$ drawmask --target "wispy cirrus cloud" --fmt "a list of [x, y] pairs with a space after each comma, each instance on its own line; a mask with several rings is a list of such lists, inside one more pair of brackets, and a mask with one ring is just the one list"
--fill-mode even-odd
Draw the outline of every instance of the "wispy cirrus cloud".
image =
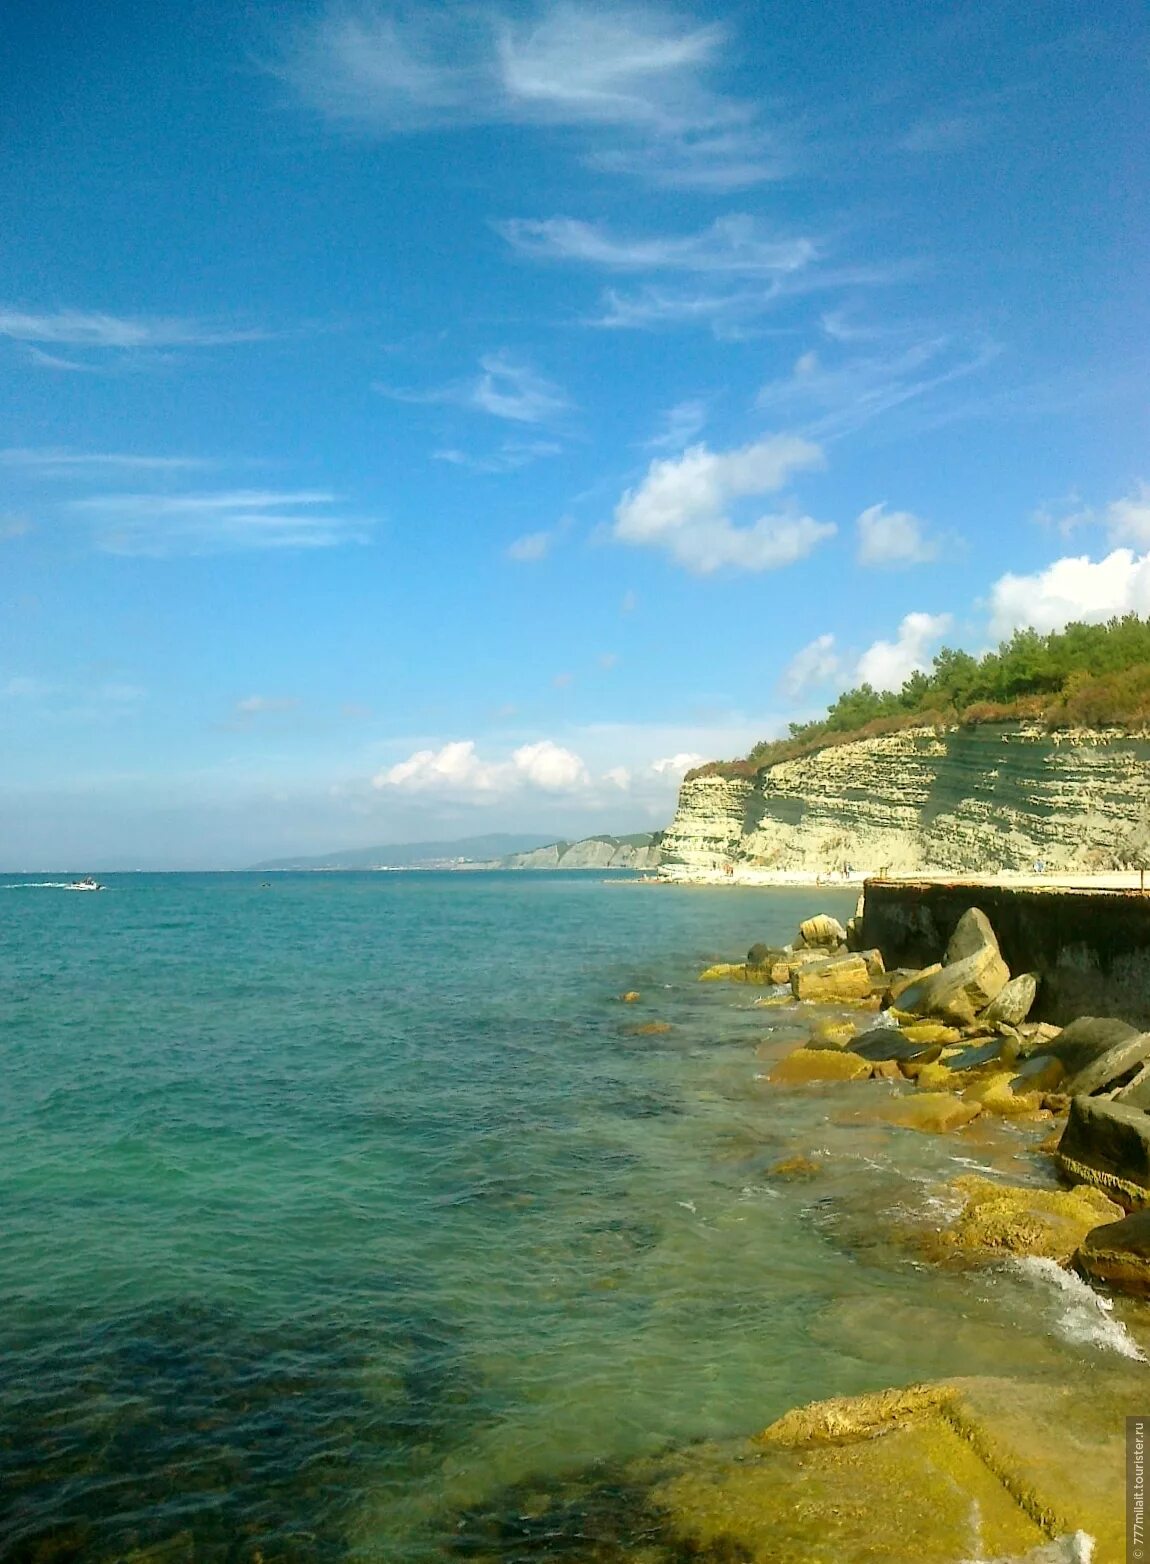
[[571, 530], [572, 522], [570, 517], [563, 517], [554, 527], [526, 534], [514, 540], [505, 550], [508, 558], [518, 563], [536, 563], [547, 557]]
[[65, 511], [92, 526], [96, 546], [105, 553], [141, 556], [199, 555], [252, 550], [318, 549], [369, 542], [373, 522], [338, 512], [339, 496], [325, 491], [269, 491], [238, 489], [225, 491], [174, 494], [128, 493], [93, 496], [68, 502]]
[[799, 356], [790, 375], [767, 383], [758, 394], [757, 407], [800, 424], [807, 436], [820, 440], [834, 439], [855, 431], [909, 403], [931, 398], [934, 394], [989, 367], [1001, 353], [998, 344], [986, 338], [970, 339], [942, 333], [886, 349], [854, 354], [837, 354], [828, 362], [815, 350]]
[[[45, 312], [35, 312], [0, 306], [0, 336], [24, 343], [46, 343], [90, 349], [121, 350], [180, 347], [210, 347], [268, 340], [274, 333], [255, 328], [227, 327], [180, 317], [142, 316], [118, 316], [104, 313], [67, 309]], [[75, 368], [82, 366], [57, 361], [52, 367]]]
[[11, 448], [0, 449], [0, 468], [20, 469], [36, 476], [70, 478], [84, 476], [114, 475], [124, 473], [153, 473], [158, 475], [215, 467], [216, 463], [207, 459], [177, 456], [162, 456], [116, 452], [84, 452], [63, 447]]
[[644, 443], [645, 449], [677, 451], [689, 444], [706, 424], [709, 414], [707, 402], [700, 398], [691, 398], [683, 401], [666, 410], [662, 416], [662, 426], [658, 432]]
[[776, 175], [783, 161], [777, 135], [763, 127], [755, 108], [717, 89], [713, 80], [727, 60], [733, 40], [726, 26], [669, 6], [586, 3], [582, 0], [531, 0], [514, 11], [494, 5], [455, 6], [331, 0], [316, 20], [293, 31], [272, 70], [311, 108], [329, 119], [377, 135], [398, 135], [434, 128], [504, 125], [539, 126], [579, 134], [581, 154], [597, 167], [664, 185], [724, 189], [753, 184]]
[[432, 459], [453, 465], [474, 473], [494, 475], [505, 474], [521, 470], [539, 460], [560, 454], [564, 448], [558, 443], [550, 440], [523, 441], [506, 440], [494, 451], [478, 455], [455, 448], [445, 448], [432, 452]]
[[477, 376], [427, 389], [402, 388], [377, 381], [374, 389], [390, 399], [416, 405], [452, 404], [515, 423], [542, 424], [553, 422], [572, 408], [565, 391], [506, 350], [481, 357]]
[[621, 543], [664, 549], [675, 561], [695, 573], [707, 574], [726, 566], [753, 572], [777, 568], [799, 561], [837, 529], [801, 513], [791, 504], [741, 523], [732, 513], [749, 498], [782, 490], [794, 475], [822, 465], [822, 453], [818, 446], [794, 436], [776, 435], [732, 451], [714, 452], [702, 444], [691, 447], [679, 457], [653, 461], [640, 485], [624, 494], [615, 511], [614, 538]]
[[612, 234], [602, 225], [567, 217], [544, 219], [512, 219], [495, 226], [513, 248], [534, 259], [584, 264], [617, 271], [663, 271], [760, 277], [797, 272], [815, 260], [819, 252], [816, 242], [808, 237], [779, 238], [766, 231], [758, 220], [745, 214], [734, 214], [718, 219], [704, 230], [684, 235], [624, 236]]

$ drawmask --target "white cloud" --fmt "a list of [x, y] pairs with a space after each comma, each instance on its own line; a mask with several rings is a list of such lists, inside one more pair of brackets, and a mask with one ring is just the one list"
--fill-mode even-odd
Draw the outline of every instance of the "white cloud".
[[788, 697], [795, 699], [811, 688], [826, 683], [838, 675], [842, 668], [841, 661], [835, 648], [836, 644], [834, 634], [824, 633], [805, 646], [791, 659], [780, 679], [780, 686]]
[[938, 556], [938, 543], [925, 535], [922, 521], [909, 511], [888, 511], [884, 503], [867, 507], [857, 518], [858, 536], [858, 562], [864, 566], [897, 566], [929, 562]]
[[518, 747], [506, 761], [482, 760], [473, 740], [448, 742], [438, 750], [420, 750], [405, 760], [382, 771], [372, 781], [377, 791], [392, 788], [418, 793], [437, 793], [467, 799], [493, 799], [526, 788], [552, 793], [576, 793], [590, 786], [590, 776], [582, 757], [548, 739]]
[[799, 560], [837, 529], [791, 511], [763, 515], [743, 525], [735, 524], [727, 514], [733, 502], [782, 489], [793, 474], [821, 465], [823, 455], [817, 446], [793, 436], [776, 435], [728, 452], [711, 452], [703, 443], [690, 448], [680, 457], [652, 461], [642, 484], [625, 493], [615, 510], [614, 537], [623, 543], [664, 548], [677, 562], [698, 573], [708, 573], [727, 565], [748, 570], [772, 569]]
[[324, 548], [367, 541], [372, 523], [330, 511], [339, 497], [323, 491], [286, 491], [234, 490], [171, 495], [136, 493], [105, 495], [71, 501], [66, 509], [93, 524], [98, 548], [105, 552], [127, 555], [199, 555], [243, 550]]
[[[549, 422], [570, 409], [571, 403], [560, 388], [505, 351], [481, 357], [478, 374], [475, 378], [425, 390], [413, 390], [376, 382], [375, 389], [392, 400], [419, 405], [450, 403], [512, 422], [533, 424]], [[440, 458], [466, 464], [466, 459], [458, 452], [440, 452]], [[510, 470], [505, 466], [493, 470]]]
[[1106, 511], [1106, 524], [1112, 541], [1132, 544], [1144, 547], [1150, 546], [1150, 484], [1140, 480], [1131, 494], [1110, 503]]
[[564, 448], [556, 442], [543, 440], [527, 441], [504, 440], [496, 451], [483, 456], [475, 456], [454, 448], [443, 449], [433, 452], [433, 459], [464, 468], [472, 472], [487, 474], [504, 474], [520, 470], [541, 459], [560, 454]]
[[857, 682], [869, 684], [877, 690], [898, 690], [911, 674], [925, 669], [935, 646], [951, 627], [952, 619], [949, 614], [932, 615], [924, 612], [911, 612], [902, 619], [895, 642], [878, 640], [860, 657], [855, 674]]
[[[758, 394], [757, 406], [792, 419], [805, 418], [805, 429], [813, 438], [828, 439], [848, 434], [909, 403], [929, 397], [953, 383], [979, 373], [998, 357], [999, 347], [991, 341], [963, 341], [944, 335], [918, 340], [891, 352], [863, 354], [842, 358], [837, 364], [809, 363], [804, 355], [790, 376], [767, 383]], [[832, 340], [851, 340], [837, 335]]]
[[663, 430], [644, 443], [647, 449], [668, 450], [680, 450], [700, 432], [707, 420], [708, 412], [706, 403], [700, 399], [691, 399], [678, 403], [663, 413]]
[[1048, 633], [1074, 621], [1101, 623], [1113, 616], [1133, 612], [1143, 616], [1150, 614], [1150, 554], [1137, 555], [1129, 548], [1119, 548], [1095, 563], [1087, 556], [1059, 558], [1044, 569], [1030, 574], [1006, 573], [995, 582], [990, 592], [990, 632], [996, 640], [1007, 638], [1016, 628], [1029, 627]]
[[507, 557], [519, 563], [533, 563], [544, 559], [568, 533], [572, 525], [571, 518], [564, 516], [553, 528], [541, 530], [522, 536], [511, 543], [506, 550]]
[[776, 172], [781, 157], [748, 106], [722, 96], [709, 85], [708, 76], [721, 62], [728, 33], [716, 23], [700, 24], [666, 6], [586, 4], [584, 0], [536, 0], [513, 9], [331, 0], [316, 23], [297, 29], [276, 69], [308, 105], [328, 117], [384, 136], [434, 127], [522, 123], [582, 131], [590, 157], [598, 167], [664, 184], [721, 189], [754, 183]]
[[0, 466], [29, 470], [46, 477], [64, 477], [135, 472], [167, 473], [209, 467], [215, 464], [200, 458], [155, 456], [123, 453], [81, 452], [51, 447], [45, 448], [7, 448], [0, 450]]
[[703, 763], [707, 757], [693, 752], [680, 752], [670, 756], [663, 757], [652, 762], [650, 768], [651, 774], [657, 777], [669, 777], [680, 781], [687, 771]]
[[767, 277], [799, 271], [817, 258], [817, 246], [808, 238], [780, 239], [764, 232], [758, 220], [742, 213], [718, 219], [706, 229], [685, 236], [616, 237], [597, 224], [565, 217], [542, 220], [514, 219], [497, 225], [500, 233], [519, 251], [536, 259], [575, 262], [617, 271], [666, 271], [754, 277]]
[[[0, 306], [0, 336], [28, 343], [52, 343], [92, 349], [132, 349], [218, 346], [267, 340], [271, 334], [259, 329], [222, 327], [179, 317], [127, 317], [69, 309], [39, 313]], [[53, 367], [75, 368], [80, 366], [58, 360]]]
[[238, 700], [235, 705], [235, 713], [240, 716], [253, 716], [270, 713], [281, 713], [295, 708], [299, 704], [295, 698], [252, 695]]

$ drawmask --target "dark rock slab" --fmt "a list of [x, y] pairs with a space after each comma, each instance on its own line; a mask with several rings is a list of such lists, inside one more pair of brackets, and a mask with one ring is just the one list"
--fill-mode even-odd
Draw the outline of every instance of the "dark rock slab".
[[1116, 1085], [1133, 1072], [1150, 1057], [1150, 1033], [1135, 1034], [1102, 1053], [1084, 1067], [1068, 1077], [1062, 1089], [1072, 1095], [1091, 1095]]
[[1138, 1035], [1136, 1028], [1117, 1018], [1085, 1016], [1072, 1022], [1056, 1037], [1042, 1043], [1039, 1051], [1060, 1059], [1069, 1080], [1114, 1047]]
[[1145, 1295], [1150, 1293], [1150, 1210], [1139, 1210], [1118, 1221], [1102, 1225], [1091, 1230], [1075, 1255], [1075, 1266], [1091, 1280], [1112, 1287]]
[[1078, 1096], [1072, 1099], [1068, 1120], [1055, 1156], [1063, 1172], [1075, 1181], [1091, 1183], [1103, 1189], [1129, 1207], [1141, 1207], [1150, 1203], [1150, 1115], [1136, 1108], [1102, 1099]]
[[895, 1028], [890, 1026], [875, 1028], [852, 1040], [850, 1046], [852, 1052], [873, 1062], [890, 1061], [931, 1063], [940, 1056], [942, 1044], [936, 1043], [914, 1042]]
[[954, 1071], [963, 1071], [981, 1068], [999, 1060], [1002, 1052], [1002, 1039], [995, 1038], [983, 1044], [967, 1047], [947, 1058], [945, 1062], [948, 1068]]

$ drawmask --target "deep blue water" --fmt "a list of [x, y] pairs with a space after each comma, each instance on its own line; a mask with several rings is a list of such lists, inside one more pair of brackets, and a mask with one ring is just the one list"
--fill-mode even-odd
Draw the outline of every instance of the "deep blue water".
[[[851, 912], [853, 893], [607, 885], [591, 874], [121, 875], [97, 896], [0, 880], [0, 1559], [438, 1560], [459, 1554], [461, 1518], [514, 1486], [700, 1437], [751, 1432], [796, 1402], [932, 1373], [983, 1370], [996, 1353], [1019, 1352], [1010, 1321], [1034, 1281], [935, 1276], [882, 1252], [880, 1214], [953, 1167], [954, 1145], [893, 1132], [850, 1122], [850, 1091], [770, 1095], [757, 1058], [797, 1036], [793, 1011], [753, 1009], [748, 990], [694, 981], [708, 961], [739, 957], [754, 940], [783, 941], [811, 911]], [[796, 1149], [829, 1155], [834, 1172], [818, 1188], [771, 1183], [769, 1165]], [[1085, 1351], [1053, 1312], [1043, 1364], [1076, 1365]]]

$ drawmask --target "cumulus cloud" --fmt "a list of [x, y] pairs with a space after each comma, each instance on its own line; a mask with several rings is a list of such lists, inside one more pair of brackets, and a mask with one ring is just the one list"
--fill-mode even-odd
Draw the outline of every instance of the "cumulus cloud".
[[615, 510], [614, 538], [624, 543], [665, 549], [676, 562], [701, 575], [728, 565], [754, 571], [777, 568], [803, 558], [837, 529], [787, 508], [740, 524], [729, 516], [733, 504], [753, 496], [780, 491], [794, 474], [822, 465], [821, 449], [795, 436], [776, 435], [728, 452], [713, 452], [703, 443], [691, 447], [679, 457], [653, 460], [641, 485], [625, 493]]
[[780, 685], [784, 693], [793, 700], [812, 688], [828, 682], [841, 672], [841, 661], [835, 647], [834, 634], [824, 633], [802, 648], [791, 660], [781, 676]]
[[1131, 611], [1143, 616], [1150, 614], [1150, 554], [1136, 554], [1129, 548], [1119, 548], [1095, 563], [1087, 555], [1058, 559], [1044, 569], [1030, 574], [1006, 573], [995, 582], [989, 595], [990, 630], [995, 639], [1007, 638], [1016, 628], [1029, 627], [1045, 633], [1056, 630], [1073, 621], [1097, 623]]
[[922, 520], [909, 511], [888, 511], [884, 503], [867, 507], [857, 518], [858, 540], [858, 562], [864, 566], [899, 566], [929, 562], [937, 557], [939, 544], [924, 533]]
[[706, 757], [692, 752], [680, 752], [673, 755], [658, 759], [651, 763], [650, 770], [654, 776], [681, 779], [686, 772], [694, 767], [703, 763]]
[[472, 799], [494, 799], [525, 788], [551, 793], [574, 793], [589, 787], [591, 778], [582, 757], [548, 739], [519, 747], [506, 761], [483, 760], [473, 740], [453, 741], [436, 750], [420, 750], [405, 760], [382, 771], [372, 780], [376, 790], [395, 788], [411, 793], [434, 793]]
[[856, 670], [856, 678], [859, 683], [868, 683], [877, 690], [898, 690], [910, 675], [917, 671], [924, 671], [936, 645], [951, 627], [952, 619], [948, 614], [933, 615], [923, 612], [911, 612], [902, 619], [896, 641], [877, 640], [860, 658]]

